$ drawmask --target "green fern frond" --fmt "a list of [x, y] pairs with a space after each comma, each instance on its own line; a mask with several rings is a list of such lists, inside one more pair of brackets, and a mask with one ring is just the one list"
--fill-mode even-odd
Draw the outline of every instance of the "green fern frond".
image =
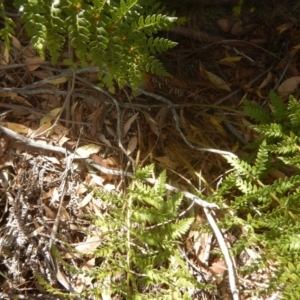
[[272, 109], [272, 113], [275, 122], [281, 122], [281, 121], [286, 119], [287, 115], [287, 108], [281, 97], [276, 94], [272, 89], [269, 94], [269, 97]]
[[255, 171], [255, 176], [258, 177], [259, 177], [266, 171], [268, 162], [269, 162], [269, 154], [267, 144], [265, 140], [261, 143], [261, 144], [258, 151], [254, 166], [253, 167]]
[[284, 195], [287, 191], [288, 192], [300, 182], [300, 175], [295, 175], [288, 178], [288, 177], [284, 179], [279, 179], [274, 181], [273, 184], [274, 191], [280, 195]]
[[147, 47], [145, 47], [145, 51], [148, 51], [152, 53], [153, 54], [164, 52], [177, 45], [177, 43], [175, 43], [169, 40], [162, 38], [157, 37], [157, 38], [150, 37], [147, 42]]
[[188, 218], [186, 219], [182, 219], [175, 223], [170, 225], [172, 229], [171, 236], [172, 239], [177, 239], [183, 236], [188, 230], [194, 221], [194, 218]]
[[11, 37], [14, 33], [14, 30], [15, 24], [12, 19], [6, 16], [5, 13], [5, 9], [3, 1], [1, 1], [0, 6], [0, 19], [2, 19], [4, 27], [0, 29], [0, 36], [2, 39], [6, 48], [9, 52], [10, 49], [11, 43]]
[[152, 0], [146, 3], [142, 0], [128, 0], [114, 1], [98, 0], [86, 1], [80, 0], [46, 1], [38, 0], [34, 1], [28, 0], [16, 0], [16, 5], [23, 13], [22, 20], [28, 33], [41, 56], [45, 58], [45, 49], [49, 50], [53, 64], [55, 63], [62, 51], [65, 37], [68, 36], [75, 51], [77, 57], [82, 65], [90, 63], [99, 67], [99, 77], [102, 86], [107, 87], [109, 91], [114, 92], [116, 84], [121, 87], [128, 83], [135, 89], [142, 83], [144, 71], [163, 76], [169, 75], [162, 63], [151, 55], [166, 51], [177, 44], [161, 37], [152, 38], [158, 31], [169, 28], [178, 19], [157, 13], [146, 15], [147, 11], [152, 11], [151, 6], [157, 7], [156, 1]]
[[140, 169], [138, 169], [134, 175], [134, 178], [135, 180], [144, 181], [148, 178], [151, 178], [153, 174], [154, 170], [154, 164], [150, 164]]
[[166, 190], [165, 186], [166, 182], [166, 171], [164, 170], [159, 176], [154, 185], [154, 187], [153, 187], [157, 194], [159, 194], [161, 196], [165, 196], [166, 194]]
[[251, 174], [253, 168], [251, 165], [244, 161], [237, 158], [227, 157], [226, 157], [228, 162], [229, 162], [232, 167], [236, 170], [237, 174], [239, 174], [239, 176], [245, 176], [249, 177], [249, 174]]
[[270, 114], [258, 104], [254, 102], [251, 102], [247, 100], [244, 100], [243, 103], [243, 109], [247, 116], [248, 116], [254, 120], [262, 124], [267, 124], [271, 122], [272, 120], [272, 118]]
[[298, 145], [299, 143], [299, 137], [298, 137], [292, 133], [291, 133], [289, 137], [285, 135], [281, 136], [284, 138], [281, 141], [275, 144], [268, 145], [269, 151], [273, 153], [283, 155], [281, 154], [286, 154], [290, 153], [290, 154], [294, 153], [299, 152], [299, 148], [300, 149]]
[[145, 66], [145, 70], [150, 73], [152, 74], [156, 74], [160, 76], [169, 76], [169, 74], [166, 70], [163, 65], [159, 60], [152, 56], [151, 56], [147, 58], [147, 61]]
[[244, 180], [239, 177], [239, 178], [236, 179], [236, 185], [239, 190], [245, 195], [253, 194], [257, 193], [257, 188], [256, 184], [248, 180]]
[[279, 138], [283, 136], [283, 129], [281, 124], [273, 123], [269, 123], [271, 124], [262, 124], [257, 126], [257, 125], [252, 126], [253, 129], [257, 132], [261, 134], [265, 137], [274, 138]]
[[27, 3], [23, 3], [22, 10], [23, 11], [22, 20], [25, 24], [25, 28], [32, 42], [35, 46], [38, 52], [42, 58], [45, 58], [45, 48], [47, 36], [47, 20], [45, 14], [48, 10], [50, 5], [49, 1], [45, 1], [37, 0], [35, 4], [29, 1]]
[[[262, 246], [260, 263], [266, 268], [269, 260], [276, 261], [276, 271], [279, 275], [273, 280], [268, 293], [277, 290], [279, 284], [285, 283], [283, 295], [289, 300], [292, 294], [294, 299], [299, 299], [300, 289], [296, 283], [300, 280], [298, 275], [299, 248], [299, 237], [300, 223], [300, 210], [299, 206], [300, 192], [299, 182], [300, 157], [299, 152], [300, 126], [300, 106], [298, 101], [291, 97], [286, 105], [275, 93], [271, 91], [270, 100], [273, 114], [272, 116], [257, 105], [246, 102], [246, 112], [260, 124], [251, 127], [264, 138], [255, 142], [253, 149], [257, 148], [256, 159], [249, 159], [247, 163], [242, 160], [229, 158], [229, 162], [235, 170], [225, 178], [221, 186], [209, 200], [224, 203], [224, 207], [229, 206], [228, 210], [230, 214], [225, 215], [218, 223], [221, 228], [233, 228], [240, 226], [247, 229], [240, 241], [233, 246], [232, 251], [237, 255], [254, 244]], [[274, 169], [280, 171], [287, 176], [283, 179], [274, 180], [274, 173], [269, 174], [269, 171]], [[244, 268], [245, 272], [253, 272], [260, 264], [252, 264], [251, 268]]]
[[[279, 157], [277, 158], [283, 162], [287, 165], [296, 167], [300, 169], [300, 157], [298, 154], [297, 156], [291, 157]], [[293, 153], [290, 151], [288, 152], [284, 152], [287, 153]], [[288, 150], [290, 150], [289, 148]]]
[[291, 123], [294, 128], [297, 127], [299, 128], [300, 124], [300, 105], [298, 101], [292, 96], [289, 97], [288, 108], [288, 112], [289, 118]]

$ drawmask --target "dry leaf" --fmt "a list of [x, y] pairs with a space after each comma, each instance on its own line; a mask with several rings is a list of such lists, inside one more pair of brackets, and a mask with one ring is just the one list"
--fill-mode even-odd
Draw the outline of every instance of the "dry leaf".
[[44, 123], [46, 123], [52, 120], [59, 115], [60, 112], [62, 108], [60, 107], [61, 108], [56, 108], [47, 113], [47, 115], [41, 118], [40, 123], [41, 127]]
[[54, 127], [54, 133], [60, 136], [60, 139], [63, 135], [64, 137], [69, 131], [70, 130], [59, 123]]
[[90, 192], [90, 193], [86, 195], [82, 201], [78, 204], [78, 207], [81, 208], [87, 205], [93, 198], [93, 192]]
[[19, 50], [23, 49], [22, 48], [22, 46], [20, 42], [15, 36], [11, 36], [11, 43], [13, 47]]
[[59, 266], [57, 266], [57, 272], [56, 277], [60, 284], [67, 290], [71, 292], [73, 292], [73, 288], [71, 287], [68, 279], [64, 273], [60, 271]]
[[49, 198], [53, 195], [53, 192], [55, 188], [50, 189], [48, 192], [47, 192], [41, 196], [39, 200], [41, 201]]
[[44, 227], [45, 226], [40, 226], [40, 227], [31, 232], [28, 236], [28, 238], [30, 238], [36, 236], [43, 231]]
[[11, 92], [4, 91], [0, 92], [0, 97], [6, 98], [7, 97], [8, 97], [15, 101], [25, 105], [27, 106], [31, 106], [32, 108], [32, 105], [24, 98], [20, 96], [16, 93], [12, 92]]
[[217, 24], [223, 32], [228, 33], [231, 31], [232, 25], [230, 19], [224, 18], [220, 18], [222, 19], [216, 20]]
[[[52, 124], [51, 120], [49, 120], [49, 121], [42, 124], [36, 131], [31, 134], [31, 137], [35, 137], [40, 134], [42, 133], [46, 133], [49, 128], [51, 128]], [[53, 132], [53, 128], [48, 134], [51, 136]]]
[[46, 213], [47, 218], [54, 219], [56, 218], [56, 215], [48, 206], [44, 205], [45, 215]]
[[29, 71], [33, 71], [40, 67], [40, 64], [38, 63], [42, 63], [44, 60], [40, 57], [26, 57], [25, 62], [28, 63], [36, 63], [32, 65], [27, 65], [26, 67]]
[[69, 221], [70, 219], [69, 213], [67, 211], [65, 207], [61, 206], [60, 210], [59, 219], [62, 221]]
[[60, 165], [61, 164], [59, 160], [55, 157], [43, 156], [43, 158], [51, 162], [51, 163]]
[[51, 203], [59, 202], [60, 199], [58, 191], [56, 187], [53, 189], [53, 192], [51, 196]]
[[167, 155], [163, 156], [154, 158], [161, 163], [164, 165], [162, 166], [169, 168], [173, 170], [177, 167], [177, 163], [170, 160], [169, 156]]
[[60, 147], [61, 146], [62, 147], [64, 143], [65, 143], [71, 139], [69, 138], [68, 138], [64, 136], [61, 138], [60, 139], [58, 143]]
[[138, 141], [136, 136], [133, 136], [130, 140], [127, 147], [127, 155], [130, 155], [135, 150], [137, 145], [137, 141]]
[[85, 254], [89, 252], [94, 252], [100, 244], [101, 242], [100, 238], [97, 236], [90, 236], [92, 237], [88, 237], [85, 242], [80, 243], [75, 246], [75, 250], [80, 253], [84, 253]]
[[98, 153], [100, 151], [101, 147], [100, 145], [93, 144], [89, 144], [78, 148], [77, 149], [75, 153], [75, 157], [88, 158], [90, 157], [90, 155]]
[[285, 81], [281, 83], [277, 90], [279, 95], [279, 96], [284, 97], [288, 96], [296, 90], [300, 82], [300, 76], [296, 76], [285, 80]]
[[35, 71], [31, 72], [31, 74], [40, 79], [44, 79], [54, 76], [53, 72], [49, 71]]
[[166, 116], [170, 110], [170, 108], [165, 106], [161, 108], [158, 112], [155, 117], [155, 121], [161, 129], [162, 125], [163, 126]]
[[80, 195], [84, 193], [88, 190], [85, 184], [81, 183], [77, 188], [75, 193], [76, 195]]
[[158, 136], [159, 136], [160, 132], [160, 130], [157, 123], [150, 115], [150, 114], [144, 111], [143, 112], [144, 116], [152, 132]]
[[106, 127], [105, 125], [106, 129], [108, 132], [109, 133], [114, 137], [116, 137], [116, 133], [114, 129], [110, 126], [106, 125]]
[[123, 131], [123, 136], [125, 137], [127, 134], [132, 124], [136, 119], [139, 113], [137, 113], [135, 114], [127, 120], [127, 121], [124, 126]]
[[212, 116], [210, 116], [210, 121], [214, 126], [221, 134], [226, 135], [226, 132], [220, 123], [222, 122], [218, 119]]
[[263, 81], [259, 87], [259, 89], [261, 89], [265, 87], [265, 86], [271, 82], [272, 78], [272, 73], [270, 72], [268, 72], [267, 76]]
[[61, 77], [49, 80], [48, 83], [55, 85], [57, 85], [68, 82], [70, 80], [70, 76], [63, 76]]
[[236, 62], [240, 61], [243, 57], [239, 56], [229, 56], [224, 58], [223, 58], [218, 62]]
[[227, 91], [231, 91], [230, 87], [228, 85], [223, 79], [214, 74], [210, 72], [205, 70], [205, 72], [207, 75], [210, 81], [210, 82], [214, 84], [216, 88], [221, 89]]
[[277, 28], [275, 29], [279, 31], [279, 35], [280, 35], [285, 31], [293, 27], [294, 25], [294, 23], [292, 22], [287, 22], [289, 23], [285, 23], [277, 27]]
[[9, 52], [7, 48], [3, 45], [1, 43], [0, 48], [0, 65], [7, 65], [9, 62]]
[[10, 129], [15, 132], [28, 135], [32, 133], [32, 130], [29, 128], [23, 125], [17, 123], [7, 122], [0, 122], [1, 125]]
[[93, 186], [103, 186], [103, 182], [106, 181], [102, 178], [104, 177], [101, 177], [95, 174], [90, 174], [92, 178], [90, 182], [90, 185]]
[[79, 102], [77, 100], [76, 102], [72, 104], [71, 109], [71, 116], [73, 116], [75, 111], [77, 107]]
[[105, 184], [104, 189], [106, 191], [111, 192], [115, 190], [116, 189], [115, 185], [111, 184], [107, 183], [109, 184]]

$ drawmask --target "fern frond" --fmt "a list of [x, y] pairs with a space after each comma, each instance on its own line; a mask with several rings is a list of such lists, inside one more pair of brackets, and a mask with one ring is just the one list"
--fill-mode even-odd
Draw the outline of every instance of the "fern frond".
[[258, 151], [254, 166], [255, 173], [254, 175], [258, 177], [260, 177], [266, 170], [269, 159], [268, 147], [266, 141], [264, 140], [261, 144]]
[[300, 182], [300, 175], [295, 175], [288, 178], [275, 180], [273, 183], [273, 187], [277, 194], [282, 195], [289, 191]]
[[243, 103], [243, 109], [247, 116], [258, 122], [263, 124], [267, 124], [271, 122], [272, 120], [272, 118], [270, 114], [258, 104], [254, 102], [251, 102], [247, 100], [244, 100]]
[[84, 11], [80, 11], [78, 14], [74, 9], [74, 12], [67, 18], [66, 22], [70, 24], [68, 28], [70, 40], [71, 40], [71, 43], [75, 50], [75, 52], [77, 56], [81, 61], [85, 61], [86, 59], [87, 52], [88, 48], [89, 37], [90, 33], [88, 29], [90, 26], [90, 22], [86, 19]]
[[285, 135], [283, 137], [285, 138], [280, 141], [280, 142], [268, 146], [270, 152], [277, 154], [283, 154], [294, 153], [299, 152], [299, 148], [300, 149], [298, 145], [299, 143], [299, 137], [295, 136], [292, 132], [289, 137]]
[[134, 28], [133, 33], [137, 32], [138, 31], [142, 31], [149, 36], [152, 36], [153, 33], [156, 33], [161, 30], [169, 28], [173, 24], [176, 19], [177, 18], [172, 17], [168, 17], [161, 14], [157, 15], [153, 14], [155, 15], [147, 15], [146, 17], [142, 16], [139, 18], [137, 24], [132, 24], [133, 30]]
[[274, 121], [277, 122], [281, 122], [281, 121], [286, 119], [287, 115], [287, 108], [281, 97], [276, 94], [272, 89], [269, 94], [270, 104], [271, 102], [272, 112], [274, 117]]
[[180, 220], [174, 224], [170, 224], [172, 231], [171, 236], [173, 239], [177, 239], [184, 235], [188, 230], [194, 221], [194, 218], [186, 218], [188, 219], [184, 219]]
[[282, 124], [273, 123], [269, 123], [271, 124], [262, 124], [257, 126], [257, 125], [252, 126], [253, 129], [257, 132], [261, 134], [265, 137], [274, 138], [279, 138], [283, 136], [283, 129], [281, 125]]
[[227, 159], [227, 160], [230, 164], [236, 171], [235, 176], [237, 173], [240, 177], [241, 176], [243, 175], [248, 177], [252, 172], [252, 166], [246, 162], [237, 158], [233, 158], [228, 156]]
[[149, 51], [153, 54], [164, 52], [177, 45], [177, 43], [175, 43], [169, 40], [162, 38], [158, 38], [160, 37], [155, 38], [155, 39], [152, 37], [148, 39], [147, 46], [145, 49], [147, 52], [149, 48]]
[[[299, 156], [289, 157], [278, 157], [278, 159], [279, 159], [287, 165], [296, 167], [300, 169], [300, 156], [298, 155]], [[291, 153], [291, 151], [287, 152], [285, 153]]]
[[169, 74], [166, 70], [163, 65], [159, 60], [152, 56], [150, 56], [149, 58], [148, 56], [147, 62], [145, 68], [146, 71], [152, 74], [156, 74], [160, 76], [169, 76]]
[[166, 171], [164, 170], [159, 176], [154, 185], [154, 189], [158, 195], [163, 196], [167, 195], [166, 194], [166, 190], [165, 186], [166, 182]]
[[[29, 1], [22, 6], [23, 11], [22, 20], [25, 24], [25, 28], [32, 42], [35, 46], [37, 50], [41, 57], [45, 58], [45, 48], [47, 36], [47, 21], [45, 15], [50, 5], [49, 0], [47, 1], [37, 0], [35, 4]], [[47, 5], [46, 1], [48, 3], [48, 7]]]
[[292, 96], [289, 97], [288, 108], [288, 112], [289, 118], [291, 123], [294, 128], [300, 126], [300, 105], [298, 101]]
[[16, 0], [16, 5], [23, 10], [23, 21], [29, 36], [42, 57], [46, 48], [50, 51], [52, 62], [55, 63], [63, 48], [65, 36], [68, 35], [77, 57], [82, 64], [91, 63], [99, 67], [99, 77], [102, 86], [107, 87], [111, 93], [115, 91], [115, 84], [122, 87], [129, 82], [134, 90], [141, 84], [145, 71], [162, 76], [168, 76], [167, 72], [160, 61], [150, 55], [166, 51], [177, 44], [161, 37], [152, 38], [158, 31], [168, 28], [175, 22], [176, 18], [158, 14], [145, 15], [145, 11], [152, 11], [151, 5], [156, 6], [153, 0], [143, 5], [138, 4], [142, 0], [128, 0], [114, 1], [98, 0], [86, 1], [72, 0], [56, 1], [48, 0], [25, 1]]
[[10, 49], [11, 37], [14, 33], [14, 30], [15, 24], [12, 19], [6, 16], [5, 13], [5, 9], [3, 1], [1, 1], [0, 6], [0, 19], [4, 20], [3, 21], [4, 27], [0, 29], [0, 36], [4, 42], [4, 44], [7, 50], [9, 51]]

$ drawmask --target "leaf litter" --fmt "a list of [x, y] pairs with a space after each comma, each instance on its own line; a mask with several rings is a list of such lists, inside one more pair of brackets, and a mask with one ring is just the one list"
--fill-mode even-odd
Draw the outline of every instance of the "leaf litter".
[[[1, 70], [2, 87], [16, 88], [16, 81], [23, 90], [41, 80], [45, 80], [45, 84], [39, 87], [39, 93], [33, 94], [17, 91], [0, 91], [2, 120], [0, 125], [45, 144], [57, 144], [84, 157], [91, 158], [100, 165], [118, 170], [126, 167], [127, 155], [138, 159], [137, 163], [141, 165], [155, 161], [161, 169], [166, 168], [171, 181], [189, 189], [191, 184], [204, 192], [213, 192], [217, 187], [216, 178], [227, 170], [228, 166], [221, 156], [209, 153], [201, 153], [185, 145], [175, 126], [169, 107], [137, 94], [130, 105], [120, 106], [126, 112], [120, 121], [122, 133], [121, 139], [126, 153], [120, 150], [116, 137], [118, 132], [116, 107], [98, 92], [92, 91], [88, 85], [77, 82], [69, 112], [71, 119], [65, 120], [63, 115], [52, 132], [35, 137], [52, 126], [54, 118], [63, 106], [70, 74], [63, 75], [64, 70], [50, 68], [35, 52], [32, 47], [25, 47], [17, 37], [12, 37], [14, 47], [23, 54], [28, 65], [22, 68], [22, 61], [4, 48], [0, 48], [2, 67], [16, 64], [14, 68]], [[199, 24], [200, 17], [194, 12], [187, 25], [189, 32], [174, 29], [182, 46], [162, 55], [163, 60], [173, 77], [167, 78], [147, 75], [146, 82], [150, 91], [168, 98], [178, 107], [180, 125], [190, 142], [197, 146], [223, 149], [242, 154], [243, 143], [235, 138], [239, 133], [246, 143], [253, 138], [249, 132], [249, 122], [240, 115], [241, 99], [245, 97], [262, 104], [267, 100], [270, 89], [275, 88], [280, 95], [298, 94], [299, 77], [298, 70], [299, 30], [291, 18], [274, 19], [273, 28], [254, 22], [247, 25], [226, 16], [216, 17], [212, 25], [219, 29], [220, 35], [207, 31], [204, 36], [199, 28], [205, 28], [207, 20]], [[14, 236], [5, 228], [1, 234], [1, 244], [8, 255], [3, 262], [7, 269], [5, 282], [1, 279], [3, 290], [13, 289], [17, 293], [24, 291], [14, 286], [23, 285], [25, 290], [35, 284], [27, 272], [36, 268], [46, 277], [50, 266], [40, 253], [25, 251], [24, 244], [29, 249], [37, 249], [37, 239], [41, 249], [46, 249], [49, 228], [44, 224], [57, 218], [59, 193], [60, 176], [66, 167], [64, 158], [54, 153], [19, 147], [3, 134], [0, 138], [0, 166], [2, 201], [2, 223], [9, 226], [12, 218], [8, 209], [19, 201], [36, 221], [25, 224], [29, 227]], [[82, 263], [75, 262], [76, 267], [91, 269], [96, 263], [91, 251], [100, 245], [97, 230], [85, 217], [86, 213], [102, 214], [101, 206], [87, 187], [101, 187], [107, 190], [118, 190], [122, 178], [95, 171], [79, 161], [73, 160], [73, 176], [69, 180], [65, 198], [62, 203], [60, 215], [60, 238], [75, 248]], [[191, 228], [185, 251], [193, 254], [186, 260], [195, 264], [206, 276], [209, 282], [216, 285], [214, 293], [223, 299], [227, 296], [226, 266], [222, 258], [210, 254], [219, 248], [206, 233], [195, 233]], [[274, 53], [272, 44], [267, 42], [271, 32], [276, 36], [288, 35], [291, 43], [287, 50], [290, 60], [286, 59], [286, 53]], [[267, 270], [262, 270], [242, 282], [245, 290], [257, 289], [266, 278]], [[49, 278], [49, 284], [56, 286], [56, 279], [64, 288], [69, 291], [72, 275], [59, 267], [57, 278]], [[12, 267], [13, 260], [18, 258], [11, 252], [16, 242], [21, 246], [18, 256], [27, 261], [23, 268]], [[78, 276], [74, 289], [83, 292], [91, 283], [91, 278]], [[125, 88], [113, 96], [121, 103], [126, 103], [129, 90]], [[245, 264], [258, 257], [255, 247], [247, 249]], [[239, 234], [223, 231], [224, 236], [229, 240], [239, 238]], [[16, 209], [14, 217], [23, 221], [22, 213]], [[203, 214], [200, 209], [194, 209], [195, 220]], [[89, 82], [94, 83], [93, 72], [86, 75]], [[213, 299], [214, 295], [205, 291], [205, 299]], [[240, 299], [251, 299], [250, 294], [244, 293]], [[63, 74], [56, 80], [47, 80], [54, 75]], [[251, 81], [266, 71], [265, 75], [252, 83]], [[39, 262], [37, 266], [27, 262], [31, 260]], [[231, 131], [225, 126], [226, 122], [232, 125]], [[147, 104], [142, 109], [134, 104]], [[88, 259], [83, 256], [87, 252], [91, 253]], [[79, 227], [89, 234], [83, 234], [78, 229]], [[37, 109], [42, 111], [42, 116], [37, 114]], [[98, 112], [89, 103], [97, 106]], [[238, 89], [236, 94], [226, 97]], [[64, 95], [60, 95], [60, 91], [66, 91]], [[263, 296], [256, 299], [268, 299]], [[24, 72], [27, 76], [23, 81]]]

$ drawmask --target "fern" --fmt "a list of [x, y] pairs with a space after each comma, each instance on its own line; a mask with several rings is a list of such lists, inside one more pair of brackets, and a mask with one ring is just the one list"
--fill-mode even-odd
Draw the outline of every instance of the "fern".
[[272, 108], [272, 114], [275, 121], [279, 123], [283, 121], [287, 118], [287, 108], [283, 101], [274, 91], [270, 91], [269, 97], [271, 106]]
[[264, 125], [256, 126], [251, 127], [257, 132], [265, 136], [266, 137], [272, 137], [276, 138], [278, 137], [282, 137], [283, 133], [282, 129], [282, 125], [276, 123], [273, 123]]
[[293, 128], [297, 128], [298, 130], [300, 123], [300, 105], [299, 103], [294, 97], [290, 96], [288, 106], [288, 116], [290, 121]]
[[[66, 34], [68, 35], [77, 57], [82, 65], [91, 63], [99, 67], [99, 78], [102, 85], [107, 87], [110, 91], [114, 91], [114, 81], [121, 87], [129, 82], [134, 89], [140, 85], [145, 71], [166, 77], [168, 73], [162, 64], [154, 55], [168, 50], [177, 44], [163, 38], [153, 37], [158, 31], [170, 28], [177, 19], [173, 17], [159, 14], [159, 7], [155, 0], [146, 2], [142, 0], [124, 0], [118, 1], [96, 0], [89, 1], [79, 0], [38, 0], [34, 1], [28, 0], [15, 0], [15, 6], [23, 13], [22, 20], [31, 39], [41, 56], [45, 58], [45, 50], [49, 50], [52, 63], [56, 63], [64, 47]], [[156, 9], [154, 14], [152, 6]]]
[[256, 121], [263, 124], [268, 123], [272, 120], [271, 115], [265, 110], [260, 107], [259, 104], [253, 102], [247, 101], [249, 100], [244, 100], [243, 106], [244, 112], [245, 110], [246, 115], [250, 117]]
[[5, 13], [5, 7], [3, 1], [1, 1], [0, 4], [0, 20], [1, 18], [4, 24], [4, 27], [0, 29], [0, 36], [3, 40], [6, 48], [8, 50], [10, 49], [10, 45], [11, 35], [15, 34], [14, 33], [14, 29], [15, 25], [12, 19], [6, 16]]
[[[102, 190], [93, 190], [94, 197], [102, 199], [109, 210], [102, 215], [93, 218], [96, 225], [101, 232], [101, 246], [94, 252], [95, 256], [101, 258], [102, 262], [84, 274], [95, 280], [95, 288], [90, 288], [80, 294], [74, 294], [65, 295], [58, 291], [62, 297], [78, 297], [82, 299], [87, 299], [94, 295], [96, 299], [108, 298], [117, 295], [126, 299], [193, 299], [193, 295], [189, 291], [190, 287], [195, 292], [207, 287], [197, 282], [190, 274], [185, 262], [180, 256], [177, 248], [182, 236], [186, 234], [195, 218], [178, 219], [179, 209], [183, 198], [181, 194], [168, 196], [165, 188], [166, 172], [161, 173], [153, 187], [143, 181], [153, 173], [153, 166], [148, 166], [137, 171], [132, 182], [125, 193], [108, 193]], [[42, 278], [38, 281], [51, 292], [55, 294], [55, 289]], [[73, 274], [77, 272], [71, 268], [60, 258], [56, 260]], [[115, 279], [116, 274], [121, 274], [120, 278]], [[56, 257], [60, 254], [56, 253]]]
[[[282, 292], [283, 299], [299, 299], [300, 289], [297, 283], [300, 279], [299, 275], [300, 247], [299, 233], [300, 229], [300, 210], [299, 206], [300, 192], [299, 184], [300, 176], [300, 151], [299, 141], [300, 135], [299, 126], [300, 104], [292, 95], [286, 105], [274, 92], [270, 92], [270, 101], [273, 114], [269, 114], [268, 110], [261, 108], [256, 104], [245, 101], [245, 113], [260, 123], [251, 127], [261, 135], [259, 142], [254, 143], [257, 148], [255, 160], [251, 159], [247, 161], [239, 159], [228, 158], [230, 164], [235, 170], [225, 178], [221, 186], [213, 196], [209, 197], [208, 201], [229, 205], [229, 213], [220, 220], [219, 226], [228, 229], [240, 226], [246, 230], [238, 243], [233, 246], [232, 251], [237, 256], [242, 254], [244, 250], [252, 245], [261, 245], [261, 259], [242, 269], [243, 274], [251, 273], [259, 268], [269, 267], [270, 262], [274, 267], [277, 274], [269, 279], [269, 288], [259, 293], [268, 294], [277, 290], [279, 285], [283, 287]], [[275, 169], [286, 175], [285, 179], [275, 179], [268, 173]]]

